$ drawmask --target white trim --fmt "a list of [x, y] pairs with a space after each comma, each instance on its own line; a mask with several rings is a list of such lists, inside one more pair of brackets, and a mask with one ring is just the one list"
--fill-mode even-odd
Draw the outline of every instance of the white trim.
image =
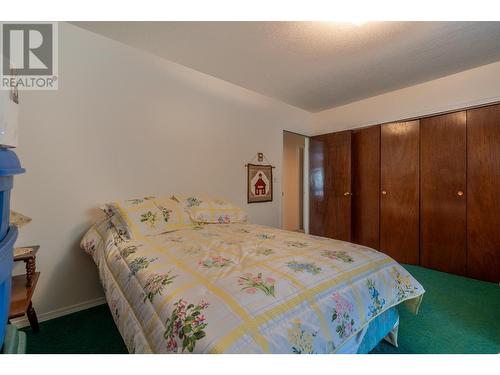
[[[40, 314], [38, 317], [39, 322], [43, 322], [66, 315], [91, 308], [97, 306], [107, 303], [105, 297], [100, 297], [95, 299], [76, 304], [51, 311]], [[21, 328], [29, 326], [29, 322], [26, 316], [21, 317], [10, 320], [12, 321], [10, 322], [18, 328]]]

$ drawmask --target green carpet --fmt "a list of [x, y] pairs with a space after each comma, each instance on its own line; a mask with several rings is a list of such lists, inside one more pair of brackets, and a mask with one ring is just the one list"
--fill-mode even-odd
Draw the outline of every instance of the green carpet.
[[421, 283], [426, 291], [418, 315], [413, 315], [403, 306], [399, 307], [400, 317], [400, 323], [398, 345], [397, 349], [383, 340], [371, 353], [406, 354], [431, 354], [500, 353], [500, 286], [493, 284], [414, 266], [405, 265], [406, 269]]
[[33, 333], [29, 327], [23, 329], [27, 334], [27, 354], [34, 354], [113, 354], [128, 353], [128, 352], [116, 327], [111, 314], [107, 305], [103, 305], [40, 323], [40, 333]]
[[[395, 354], [400, 353], [434, 353], [438, 354], [453, 353], [500, 353], [500, 285], [478, 281], [414, 266], [405, 266], [424, 287], [426, 291], [418, 316], [409, 313], [403, 305], [400, 309], [399, 348], [382, 341], [371, 353]], [[27, 334], [27, 353], [127, 353], [126, 349], [106, 304], [97, 307], [41, 323], [39, 334], [33, 334], [30, 328], [23, 329]]]

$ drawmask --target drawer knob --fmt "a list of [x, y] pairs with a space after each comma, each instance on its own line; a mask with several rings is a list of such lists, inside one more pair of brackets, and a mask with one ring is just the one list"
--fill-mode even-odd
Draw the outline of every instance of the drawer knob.
[[387, 192], [384, 190], [382, 190], [382, 195], [387, 195]]
[[459, 196], [463, 196], [464, 194], [464, 192], [460, 190], [457, 192], [458, 197]]

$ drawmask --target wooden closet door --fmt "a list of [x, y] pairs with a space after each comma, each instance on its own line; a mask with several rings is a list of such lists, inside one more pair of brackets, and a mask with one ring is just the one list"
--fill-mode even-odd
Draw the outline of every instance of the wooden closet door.
[[327, 194], [330, 192], [326, 190], [327, 183], [331, 183], [324, 180], [329, 177], [329, 181], [332, 177], [326, 175], [328, 171], [327, 164], [327, 138], [325, 135], [311, 137], [309, 141], [309, 172], [310, 188], [309, 197], [310, 201], [309, 214], [309, 230], [310, 234], [321, 236], [326, 236], [326, 229], [325, 222], [327, 203]]
[[350, 131], [332, 133], [316, 137], [312, 137], [310, 145], [311, 202], [310, 209], [310, 233], [317, 235], [348, 241], [351, 239], [351, 201], [350, 197], [351, 181], [351, 135]]
[[380, 180], [380, 126], [373, 126], [371, 127], [352, 131], [352, 242], [362, 245], [377, 249], [379, 248], [379, 224]]
[[380, 250], [402, 263], [413, 264], [419, 264], [419, 121], [397, 123], [381, 125], [381, 184], [380, 207]]
[[447, 272], [465, 275], [466, 269], [466, 121], [466, 111], [421, 119], [420, 124], [420, 262], [422, 266]]
[[326, 232], [326, 236], [332, 238], [345, 241], [351, 241], [351, 131], [344, 131], [342, 132], [328, 134], [327, 147], [327, 159], [328, 179], [326, 179], [328, 193], [327, 208], [325, 219], [327, 228]]
[[467, 188], [468, 192], [467, 203], [467, 274], [471, 277], [491, 281], [496, 283], [500, 282], [500, 105], [496, 105], [467, 111]]

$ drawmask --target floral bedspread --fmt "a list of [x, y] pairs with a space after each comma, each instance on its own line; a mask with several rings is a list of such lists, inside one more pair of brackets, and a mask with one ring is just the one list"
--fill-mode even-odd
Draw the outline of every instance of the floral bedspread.
[[250, 224], [227, 224], [187, 225], [184, 229], [136, 240], [123, 240], [107, 219], [91, 228], [82, 240], [82, 248], [92, 256], [97, 265], [108, 303], [118, 327], [130, 352], [145, 353], [332, 353], [338, 351], [352, 337], [366, 327], [369, 322], [384, 311], [404, 301], [416, 313], [424, 292], [423, 288], [404, 268], [384, 254], [369, 248], [350, 243]]

